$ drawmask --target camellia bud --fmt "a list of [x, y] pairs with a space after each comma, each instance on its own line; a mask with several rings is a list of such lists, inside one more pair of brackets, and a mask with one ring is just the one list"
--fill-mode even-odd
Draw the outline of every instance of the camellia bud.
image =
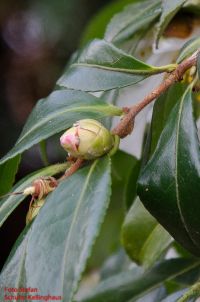
[[99, 122], [95, 120], [89, 119], [84, 119], [76, 122], [73, 127], [69, 129], [61, 136], [60, 141], [62, 147], [68, 152], [71, 157], [80, 158], [88, 160], [94, 159], [103, 155], [109, 152], [116, 144], [116, 140], [118, 141], [115, 135], [113, 135]]
[[38, 214], [41, 208], [44, 204], [45, 203], [45, 199], [40, 199], [36, 200], [31, 204], [28, 212], [26, 216], [26, 225], [30, 223]]

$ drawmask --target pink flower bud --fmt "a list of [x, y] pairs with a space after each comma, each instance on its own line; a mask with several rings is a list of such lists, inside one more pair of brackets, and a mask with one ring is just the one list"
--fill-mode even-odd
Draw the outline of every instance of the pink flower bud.
[[60, 141], [62, 147], [72, 156], [77, 158], [88, 159], [93, 159], [101, 156], [109, 152], [113, 148], [114, 144], [114, 136], [99, 122], [95, 120], [89, 119], [85, 119], [77, 122], [61, 136]]

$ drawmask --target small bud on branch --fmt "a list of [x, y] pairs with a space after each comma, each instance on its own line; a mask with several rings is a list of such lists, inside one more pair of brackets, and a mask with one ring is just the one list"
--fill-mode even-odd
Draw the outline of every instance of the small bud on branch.
[[99, 157], [109, 152], [113, 147], [115, 143], [115, 137], [99, 122], [95, 120], [89, 119], [85, 119], [78, 121], [69, 129], [61, 136], [60, 141], [62, 147], [68, 152], [71, 157], [87, 160], [91, 160]]

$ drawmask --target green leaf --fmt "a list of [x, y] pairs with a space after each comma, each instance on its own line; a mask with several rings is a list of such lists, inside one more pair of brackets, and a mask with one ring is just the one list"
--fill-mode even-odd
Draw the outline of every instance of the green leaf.
[[194, 38], [193, 38], [185, 43], [181, 49], [179, 55], [177, 59], [177, 63], [180, 63], [185, 59], [190, 56], [198, 49], [200, 49], [200, 37], [196, 37]]
[[[182, 297], [182, 295], [188, 290], [184, 289], [179, 291], [178, 291], [170, 295], [166, 298], [160, 301], [161, 302], [174, 302], [178, 301], [178, 299]], [[190, 302], [192, 302], [191, 300]], [[193, 302], [195, 302], [194, 300]]]
[[[66, 170], [69, 164], [68, 163], [64, 163], [62, 164], [58, 164], [47, 167], [37, 171], [29, 175], [24, 178], [14, 186], [12, 192], [21, 192], [30, 185], [33, 181], [39, 177], [44, 176], [52, 176], [56, 174], [60, 173]], [[26, 197], [27, 196], [21, 195], [11, 195], [1, 200], [0, 201], [0, 226], [3, 226], [2, 225], [9, 216], [15, 209]]]
[[84, 30], [83, 35], [81, 39], [81, 45], [83, 45], [93, 39], [98, 38], [103, 38], [106, 27], [110, 20], [113, 16], [116, 13], [120, 12], [123, 8], [126, 5], [130, 3], [141, 1], [142, 0], [119, 0], [117, 1], [112, 1], [112, 2], [105, 5], [98, 13], [89, 21], [88, 25], [86, 25], [86, 29]]
[[182, 83], [177, 83], [172, 86], [163, 94], [158, 98], [154, 104], [153, 111], [151, 126], [151, 139], [150, 154], [151, 156], [154, 152], [161, 134], [165, 126], [172, 109], [182, 96], [187, 86], [186, 84]]
[[[5, 287], [7, 283], [12, 287], [26, 287], [28, 283], [34, 288], [38, 288], [40, 295], [46, 295], [50, 293], [63, 296], [63, 301], [71, 302], [76, 290], [82, 274], [85, 268], [87, 260], [90, 255], [92, 246], [97, 236], [108, 206], [111, 189], [110, 164], [110, 159], [105, 157], [97, 160], [91, 165], [79, 170], [69, 178], [63, 181], [53, 193], [49, 196], [32, 225], [28, 233], [28, 238], [22, 255], [16, 250], [12, 258], [3, 269], [1, 285]], [[19, 263], [17, 268], [12, 264]]]
[[40, 152], [42, 161], [44, 165], [44, 166], [48, 166], [49, 164], [47, 152], [47, 145], [46, 140], [44, 140], [40, 142]]
[[199, 183], [200, 167], [200, 150], [196, 126], [193, 115], [191, 91], [191, 87], [189, 87], [184, 94], [171, 113], [166, 126], [163, 131], [154, 154], [141, 173], [138, 186], [138, 192], [141, 200], [147, 209], [166, 229], [180, 244], [192, 253], [196, 255], [200, 255], [200, 205], [199, 201], [200, 191]]
[[104, 38], [109, 42], [116, 44], [120, 43], [126, 40], [134, 35], [139, 30], [144, 29], [148, 30], [151, 23], [157, 19], [161, 12], [161, 1], [154, 0], [138, 2], [132, 4], [125, 7], [124, 10], [113, 17], [108, 25]]
[[197, 67], [198, 77], [200, 81], [200, 51], [197, 58]]
[[175, 277], [184, 272], [200, 265], [199, 260], [178, 258], [179, 259], [174, 259], [166, 260], [156, 265], [151, 269], [139, 275], [134, 274], [134, 269], [119, 274], [114, 277], [109, 278], [99, 284], [92, 292], [88, 297], [81, 301], [88, 302], [122, 302], [127, 301], [131, 299], [131, 302], [136, 301], [140, 297], [144, 296], [148, 292], [158, 287], [165, 281]]
[[1, 159], [0, 164], [21, 153], [41, 141], [59, 132], [68, 128], [76, 121], [85, 118], [101, 119], [108, 116], [121, 115], [123, 111], [117, 107], [108, 104], [102, 101], [102, 100], [91, 95], [83, 92], [68, 90], [59, 90], [52, 93], [47, 99], [43, 99], [38, 102], [28, 119], [20, 136], [12, 150], [7, 155]]
[[179, 11], [186, 1], [187, 0], [163, 0], [162, 3], [162, 14], [159, 22], [157, 31], [156, 36], [156, 45], [158, 48], [158, 43], [160, 38], [165, 30], [167, 26], [175, 15]]
[[141, 203], [139, 199], [136, 200], [130, 209], [125, 219], [122, 229], [122, 241], [123, 245], [131, 259], [132, 259], [138, 263], [143, 265], [147, 267], [153, 264], [167, 249], [172, 241], [171, 237], [165, 230], [162, 226], [158, 224], [156, 220], [148, 212]]
[[[0, 197], [5, 194], [11, 189], [14, 182], [16, 173], [17, 173], [19, 164], [21, 159], [21, 156], [19, 155], [11, 159], [2, 165], [0, 167]], [[0, 202], [1, 204], [1, 199]]]
[[125, 212], [124, 210], [127, 204], [131, 204], [135, 198], [136, 192], [136, 184], [139, 171], [140, 163], [136, 158], [120, 150], [119, 150], [111, 157], [112, 161], [112, 193], [108, 210], [103, 224], [99, 235], [97, 239], [91, 256], [89, 261], [88, 268], [93, 269], [101, 266], [102, 262], [110, 255], [114, 252], [121, 247], [120, 240], [120, 232], [122, 224], [124, 219]]
[[183, 7], [186, 12], [189, 12], [198, 16], [200, 15], [200, 1], [198, 0], [187, 0], [184, 5]]
[[112, 169], [113, 181], [114, 193], [113, 197], [116, 201], [116, 203], [118, 199], [121, 199], [124, 205], [128, 208], [130, 207], [134, 200], [136, 196], [136, 184], [140, 169], [140, 161], [133, 156], [125, 152], [119, 150], [112, 158]]
[[111, 44], [103, 40], [96, 39], [86, 46], [79, 55], [78, 59], [69, 67], [58, 81], [57, 84], [64, 87], [72, 89], [88, 91], [103, 91], [123, 87], [134, 84], [153, 74], [166, 70], [165, 66], [155, 67], [144, 63]]

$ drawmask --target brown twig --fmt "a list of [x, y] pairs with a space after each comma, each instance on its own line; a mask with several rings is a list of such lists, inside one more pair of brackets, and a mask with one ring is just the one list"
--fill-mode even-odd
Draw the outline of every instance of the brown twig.
[[140, 102], [134, 106], [130, 107], [130, 109], [125, 115], [118, 125], [112, 130], [112, 133], [117, 135], [121, 138], [123, 138], [130, 134], [132, 132], [134, 124], [134, 120], [137, 114], [146, 106], [161, 95], [164, 92], [172, 85], [177, 82], [181, 81], [185, 72], [190, 68], [195, 65], [196, 65], [197, 57], [200, 50], [198, 50], [191, 56], [180, 63], [174, 71], [170, 73], [168, 77], [166, 77], [164, 81], [150, 93]]
[[77, 171], [82, 165], [84, 161], [83, 159], [78, 159], [69, 167], [71, 168], [67, 169], [64, 175], [60, 177], [58, 181], [60, 182], [61, 181], [69, 177]]

